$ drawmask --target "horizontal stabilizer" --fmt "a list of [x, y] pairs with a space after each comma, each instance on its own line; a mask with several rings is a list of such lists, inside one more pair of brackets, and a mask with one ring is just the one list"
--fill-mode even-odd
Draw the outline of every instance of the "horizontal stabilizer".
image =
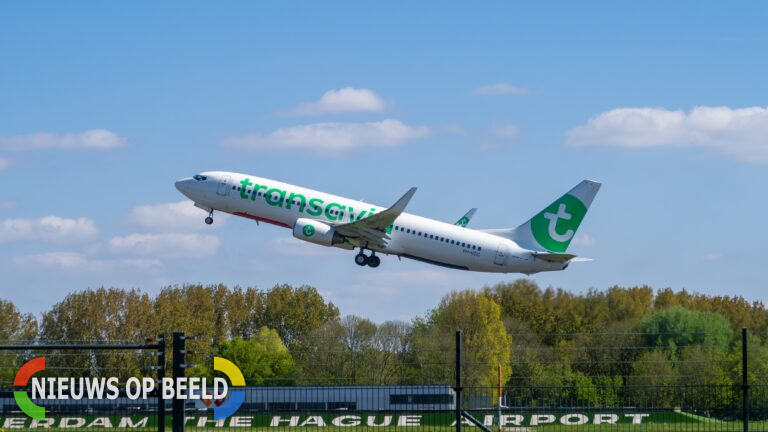
[[547, 253], [533, 252], [534, 257], [547, 261], [552, 262], [565, 262], [570, 261], [577, 257], [573, 254], [559, 253]]
[[581, 257], [575, 257], [577, 258], [573, 258], [570, 262], [591, 262], [595, 260], [591, 258]]

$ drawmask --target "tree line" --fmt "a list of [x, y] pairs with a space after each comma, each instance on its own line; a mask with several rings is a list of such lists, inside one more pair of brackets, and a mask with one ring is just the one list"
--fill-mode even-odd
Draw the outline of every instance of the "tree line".
[[[212, 376], [212, 356], [219, 355], [239, 364], [249, 385], [452, 384], [454, 371], [454, 331], [461, 328], [464, 335], [464, 384], [469, 388], [495, 388], [501, 382], [512, 404], [568, 404], [572, 406], [628, 406], [643, 400], [657, 405], [681, 400], [680, 387], [704, 385], [723, 389], [707, 395], [688, 390], [686, 398], [697, 398], [697, 405], [720, 409], [733, 402], [732, 387], [740, 382], [740, 329], [745, 326], [750, 332], [750, 377], [758, 384], [768, 373], [768, 312], [762, 302], [749, 302], [738, 296], [716, 296], [644, 286], [611, 288], [578, 294], [555, 288], [542, 288], [530, 280], [522, 279], [477, 290], [449, 292], [431, 312], [408, 321], [375, 322], [355, 315], [341, 316], [337, 307], [326, 300], [311, 286], [278, 285], [266, 290], [218, 285], [169, 286], [152, 296], [139, 290], [103, 288], [72, 293], [38, 317], [19, 311], [10, 301], [0, 300], [0, 341], [42, 343], [84, 341], [91, 342], [138, 341], [179, 330], [196, 337], [187, 342], [191, 375]], [[104, 374], [124, 378], [151, 373], [152, 357], [139, 353], [55, 353], [47, 354], [48, 374], [65, 367], [70, 376]], [[0, 356], [3, 382], [13, 375], [25, 355]]]

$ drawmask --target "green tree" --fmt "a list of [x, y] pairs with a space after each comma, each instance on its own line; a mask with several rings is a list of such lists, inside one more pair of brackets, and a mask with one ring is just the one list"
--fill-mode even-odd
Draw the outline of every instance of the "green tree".
[[[166, 287], [162, 289], [155, 299], [154, 304], [155, 313], [159, 318], [158, 332], [166, 335], [169, 346], [172, 332], [183, 332], [190, 337], [186, 342], [187, 352], [187, 362], [198, 365], [206, 364], [212, 357], [213, 352], [212, 348], [224, 342], [226, 331], [222, 331], [219, 326], [223, 325], [221, 317], [217, 310], [217, 304], [220, 300], [214, 301], [214, 292], [217, 286], [190, 285]], [[190, 376], [204, 376], [208, 373], [203, 369], [194, 369], [189, 371]], [[166, 365], [169, 371], [172, 360], [168, 354]]]
[[678, 374], [679, 404], [686, 406], [691, 406], [709, 412], [721, 410], [729, 406], [733, 403], [734, 394], [731, 380], [728, 373], [728, 357], [726, 352], [718, 347], [710, 347], [698, 345], [685, 347], [680, 350], [676, 364], [676, 369]]
[[378, 353], [374, 345], [374, 338], [378, 327], [371, 321], [355, 315], [348, 315], [343, 317], [340, 323], [343, 329], [342, 336], [342, 343], [345, 350], [341, 367], [341, 374], [349, 384], [371, 384], [372, 379], [374, 372], [376, 357]]
[[[0, 299], [0, 343], [4, 344], [25, 343], [30, 343], [36, 338], [38, 330], [37, 322], [32, 314], [22, 314], [12, 302]], [[24, 353], [11, 351], [0, 351], [0, 386], [10, 386], [18, 369], [27, 360], [23, 356]]]
[[32, 341], [36, 338], [38, 330], [37, 322], [32, 314], [22, 314], [11, 301], [0, 299], [0, 341], [18, 343], [16, 342]]
[[411, 324], [401, 321], [387, 321], [378, 326], [373, 339], [373, 344], [375, 356], [372, 366], [372, 384], [385, 385], [419, 383], [415, 378], [413, 343], [413, 328]]
[[258, 331], [261, 326], [264, 319], [264, 313], [265, 293], [254, 288], [249, 287], [245, 289], [237, 287], [229, 293], [225, 301], [226, 305], [227, 321], [229, 329], [229, 337], [232, 338], [238, 337], [243, 338], [247, 338]]
[[628, 406], [642, 406], [647, 407], [670, 408], [677, 406], [675, 398], [676, 392], [675, 385], [678, 381], [677, 373], [667, 351], [660, 349], [645, 352], [633, 363], [632, 374], [627, 377], [625, 390], [628, 398], [625, 402]]
[[264, 304], [264, 316], [261, 324], [276, 330], [289, 348], [302, 337], [329, 321], [339, 320], [339, 309], [332, 303], [326, 302], [314, 287], [306, 286], [295, 288], [289, 285], [277, 285], [267, 292]]
[[[61, 342], [71, 343], [144, 342], [147, 336], [154, 336], [156, 322], [153, 318], [151, 298], [145, 293], [135, 290], [126, 290], [111, 288], [101, 288], [71, 293], [43, 314], [39, 336], [42, 343]], [[109, 375], [124, 379], [133, 376], [142, 376], [147, 370], [153, 359], [146, 355], [128, 351], [92, 352], [56, 352], [46, 355], [46, 374], [56, 375], [56, 367], [67, 367], [67, 375], [76, 376], [100, 376]]]
[[657, 347], [668, 347], [674, 350], [678, 347], [694, 345], [705, 345], [725, 350], [733, 335], [730, 325], [727, 319], [717, 313], [694, 311], [678, 306], [656, 312], [643, 319], [640, 324], [641, 331], [646, 334], [645, 338], [649, 345]]
[[498, 383], [498, 367], [502, 367], [502, 376], [507, 377], [511, 371], [509, 355], [511, 347], [511, 339], [507, 333], [501, 317], [501, 308], [493, 299], [475, 291], [454, 291], [444, 297], [439, 305], [431, 314], [428, 321], [422, 324], [417, 323], [414, 342], [422, 369], [431, 383], [451, 383], [454, 367], [452, 358], [455, 352], [454, 333], [457, 329], [463, 330], [464, 364], [464, 384], [468, 387], [496, 387]]
[[296, 343], [292, 352], [299, 368], [300, 384], [305, 385], [341, 385], [348, 384], [343, 375], [343, 365], [346, 355], [346, 348], [343, 341], [345, 330], [338, 320], [329, 321], [314, 329], [308, 334], [303, 336], [300, 341]]
[[223, 342], [219, 348], [219, 356], [231, 361], [242, 371], [247, 385], [259, 386], [264, 385], [288, 385], [295, 382], [296, 367], [288, 348], [284, 345], [277, 332], [266, 327], [262, 327], [249, 339], [236, 338]]

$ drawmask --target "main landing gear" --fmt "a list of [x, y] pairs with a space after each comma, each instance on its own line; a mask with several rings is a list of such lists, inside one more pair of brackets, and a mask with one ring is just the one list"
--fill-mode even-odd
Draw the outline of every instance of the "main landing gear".
[[209, 213], [208, 217], [205, 218], [205, 223], [209, 225], [213, 224], [213, 211], [212, 209]]
[[361, 250], [355, 257], [355, 263], [361, 266], [368, 266], [372, 268], [375, 268], [379, 266], [381, 261], [379, 257], [374, 254], [376, 253], [372, 251], [370, 256], [365, 255], [362, 248]]

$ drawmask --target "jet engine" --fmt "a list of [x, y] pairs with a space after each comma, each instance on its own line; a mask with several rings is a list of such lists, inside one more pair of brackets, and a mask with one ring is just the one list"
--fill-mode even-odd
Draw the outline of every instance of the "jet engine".
[[320, 221], [304, 218], [299, 218], [296, 222], [293, 228], [293, 236], [301, 240], [325, 246], [332, 246], [344, 242], [344, 237], [337, 233], [333, 227]]

